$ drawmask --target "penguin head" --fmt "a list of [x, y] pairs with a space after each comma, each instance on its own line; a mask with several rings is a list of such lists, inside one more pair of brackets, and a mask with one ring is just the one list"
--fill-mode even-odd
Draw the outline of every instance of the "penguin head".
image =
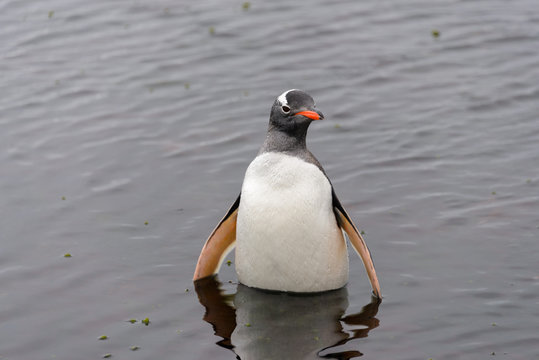
[[306, 131], [310, 123], [314, 120], [320, 120], [325, 119], [323, 115], [316, 107], [313, 98], [308, 94], [300, 90], [292, 89], [286, 91], [276, 98], [271, 110], [270, 117], [270, 127], [289, 133], [296, 133], [299, 131]]

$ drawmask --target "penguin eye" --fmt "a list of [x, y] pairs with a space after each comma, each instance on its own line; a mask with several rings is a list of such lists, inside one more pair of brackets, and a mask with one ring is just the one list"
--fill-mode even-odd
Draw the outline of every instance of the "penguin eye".
[[282, 111], [287, 114], [289, 113], [291, 109], [287, 105], [283, 105], [282, 107]]

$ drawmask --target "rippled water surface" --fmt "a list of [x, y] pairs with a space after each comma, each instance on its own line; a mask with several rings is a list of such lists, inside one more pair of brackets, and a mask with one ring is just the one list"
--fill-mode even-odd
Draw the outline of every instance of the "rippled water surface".
[[[501, 1], [251, 1], [79, 1], [55, 0], [44, 2], [6, 0], [0, 6], [0, 359], [98, 359], [109, 353], [116, 359], [236, 359], [345, 359], [363, 356], [369, 359], [538, 359], [539, 349], [539, 4], [533, 0]], [[219, 282], [195, 289], [191, 280], [201, 245], [239, 193], [244, 172], [264, 139], [270, 107], [276, 96], [288, 88], [301, 88], [311, 93], [328, 119], [311, 125], [308, 144], [325, 168], [344, 206], [363, 231], [374, 257], [384, 296], [383, 303], [370, 302], [370, 286], [359, 258], [351, 253], [351, 283], [340, 291], [314, 296], [294, 296], [256, 291], [237, 285], [233, 265], [222, 268]]]

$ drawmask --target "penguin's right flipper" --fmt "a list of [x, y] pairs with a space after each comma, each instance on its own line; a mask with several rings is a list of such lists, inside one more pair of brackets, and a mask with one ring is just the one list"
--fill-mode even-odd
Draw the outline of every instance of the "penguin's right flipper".
[[234, 248], [236, 239], [236, 223], [241, 194], [240, 194], [225, 216], [217, 226], [207, 240], [200, 254], [194, 274], [193, 281], [195, 281], [212, 275], [218, 272], [221, 265], [227, 254]]

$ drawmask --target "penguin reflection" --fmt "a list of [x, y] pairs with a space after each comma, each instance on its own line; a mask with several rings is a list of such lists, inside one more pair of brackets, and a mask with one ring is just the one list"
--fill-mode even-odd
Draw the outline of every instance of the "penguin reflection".
[[[347, 342], [354, 339], [367, 337], [370, 330], [378, 327], [379, 321], [376, 317], [380, 300], [373, 297], [371, 302], [363, 307], [360, 313], [344, 316], [348, 303], [347, 288], [316, 294], [294, 294], [262, 291], [239, 284], [235, 295], [226, 295], [219, 289], [220, 283], [214, 276], [194, 282], [200, 303], [206, 308], [204, 319], [212, 325], [216, 334], [222, 338], [217, 344], [234, 352], [238, 359], [249, 360], [278, 359], [286, 358], [293, 359], [314, 359], [318, 358], [337, 359], [350, 359], [363, 355], [359, 351], [342, 349]], [[343, 331], [343, 324], [352, 329], [347, 331]]]

